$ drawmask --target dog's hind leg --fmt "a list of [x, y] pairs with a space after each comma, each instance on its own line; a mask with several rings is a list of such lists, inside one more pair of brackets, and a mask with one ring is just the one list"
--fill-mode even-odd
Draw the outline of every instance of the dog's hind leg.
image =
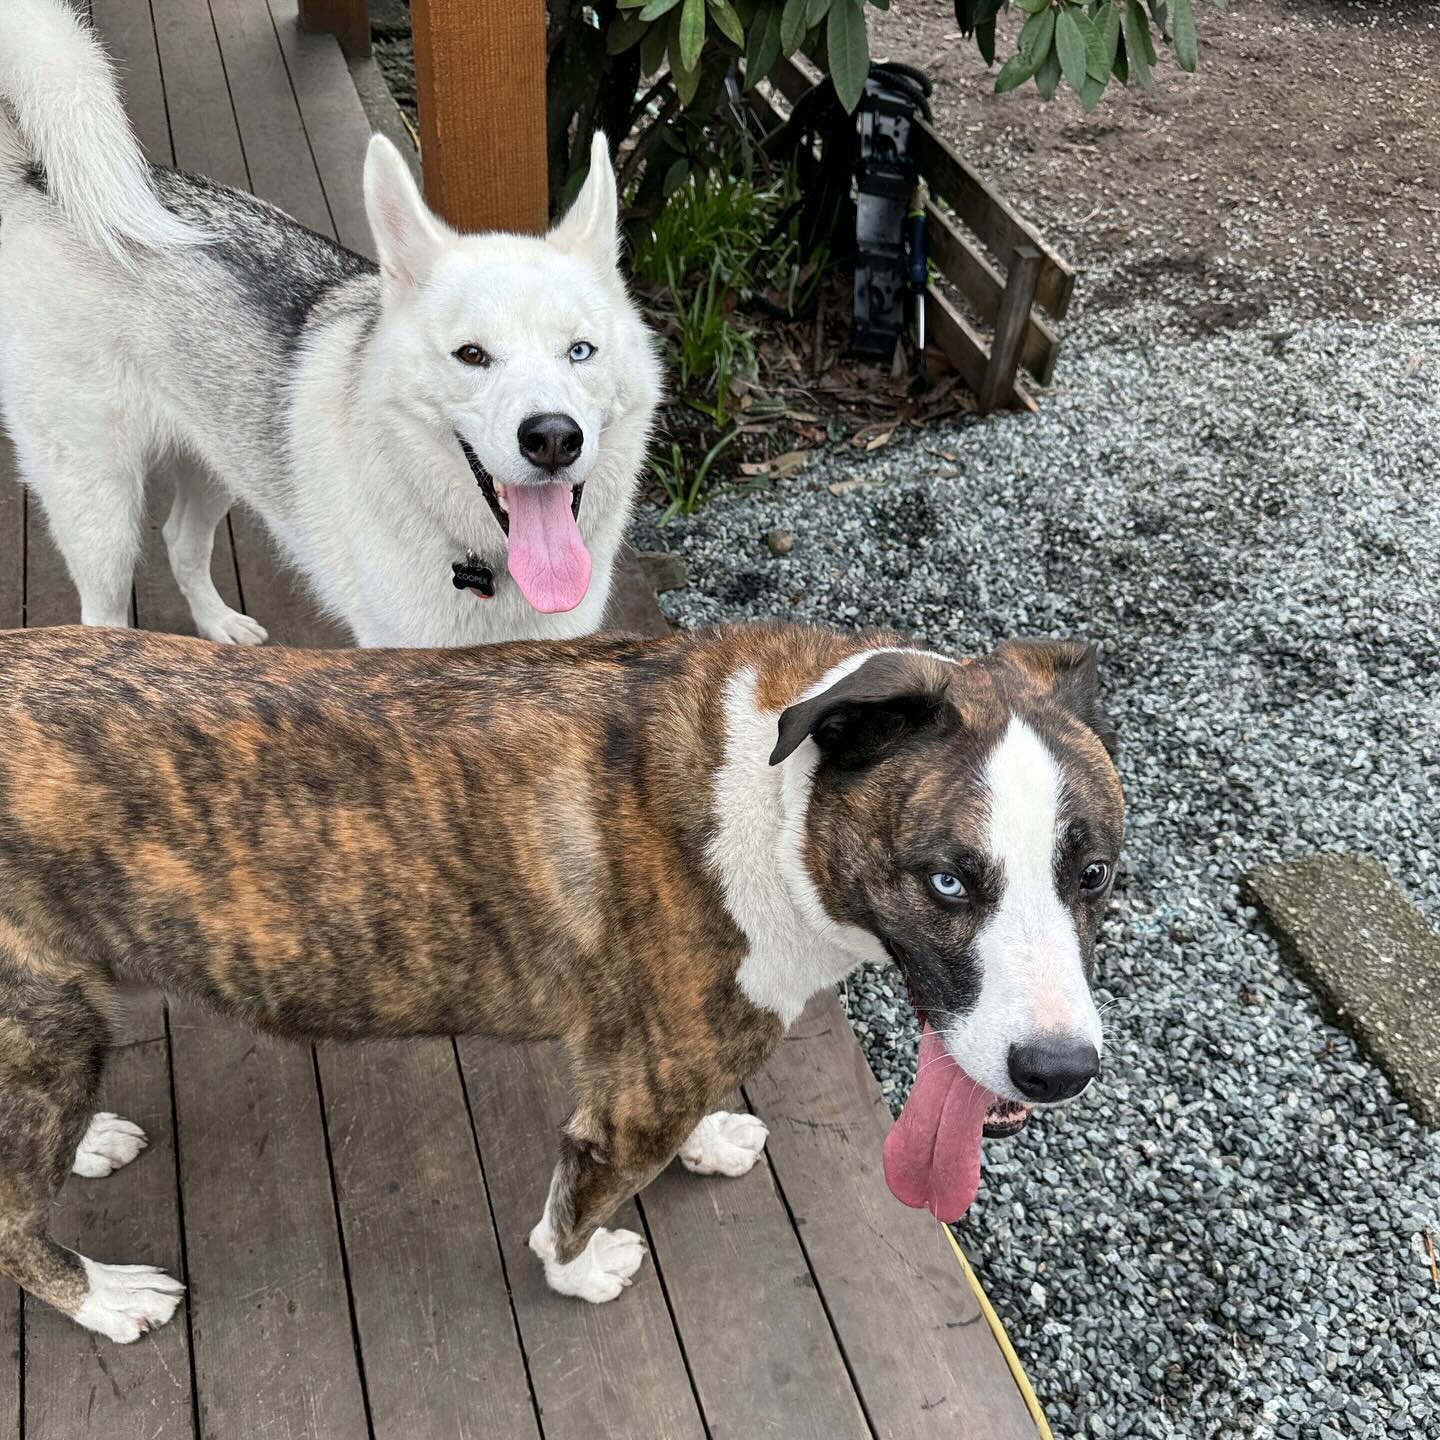
[[0, 946], [0, 1270], [32, 1295], [115, 1341], [126, 1344], [172, 1317], [184, 1288], [155, 1267], [102, 1265], [59, 1245], [48, 1234], [48, 1211], [92, 1125], [92, 1105], [111, 1031], [103, 1012], [104, 982], [97, 976], [29, 949], [11, 933]]
[[40, 499], [52, 533], [80, 596], [82, 624], [128, 627], [134, 573], [142, 542], [144, 500], [145, 456], [133, 440], [128, 440], [123, 421], [110, 428], [92, 416], [62, 438], [28, 421], [20, 406], [11, 408], [10, 419], [22, 483]]
[[172, 571], [193, 616], [198, 634], [214, 641], [247, 645], [261, 644], [268, 637], [264, 628], [251, 618], [229, 607], [215, 586], [211, 571], [215, 530], [230, 508], [231, 500], [187, 457], [177, 462], [175, 499], [163, 531]]

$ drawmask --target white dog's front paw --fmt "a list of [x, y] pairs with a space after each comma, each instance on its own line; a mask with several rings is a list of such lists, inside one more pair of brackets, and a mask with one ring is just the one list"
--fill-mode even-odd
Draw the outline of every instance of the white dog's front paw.
[[197, 630], [205, 638], [222, 643], [253, 646], [264, 643], [268, 637], [267, 631], [253, 618], [227, 608], [212, 617], [197, 618]]
[[743, 1176], [753, 1168], [768, 1138], [768, 1129], [758, 1117], [750, 1114], [727, 1112], [716, 1112], [704, 1117], [680, 1148], [679, 1155], [684, 1167], [696, 1174], [721, 1174], [732, 1177]]
[[629, 1286], [644, 1257], [645, 1245], [643, 1238], [634, 1232], [601, 1228], [595, 1232], [585, 1250], [572, 1263], [563, 1264], [551, 1258], [544, 1261], [547, 1284], [558, 1293], [599, 1304], [614, 1300]]
[[132, 1162], [149, 1143], [141, 1127], [110, 1112], [99, 1112], [93, 1115], [86, 1132], [79, 1145], [72, 1166], [72, 1173], [88, 1178], [102, 1178]]
[[156, 1267], [141, 1265], [105, 1265], [80, 1256], [90, 1286], [89, 1293], [74, 1317], [78, 1323], [121, 1344], [130, 1343], [170, 1320], [184, 1292], [184, 1285]]

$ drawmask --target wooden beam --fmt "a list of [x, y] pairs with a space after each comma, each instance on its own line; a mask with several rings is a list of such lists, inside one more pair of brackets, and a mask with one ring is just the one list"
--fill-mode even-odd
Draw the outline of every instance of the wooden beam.
[[[927, 332], [970, 389], [978, 396], [982, 389], [989, 364], [989, 350], [984, 340], [935, 286], [931, 285], [926, 290], [926, 318]], [[1018, 383], [1014, 383], [1009, 401], [1010, 408], [1036, 413], [1039, 407]]]
[[1017, 246], [1012, 256], [1005, 288], [995, 326], [989, 361], [979, 397], [981, 410], [988, 413], [1007, 401], [1013, 390], [1020, 359], [1021, 347], [1034, 298], [1042, 257], [1033, 246]]
[[299, 0], [299, 20], [301, 29], [309, 33], [334, 33], [346, 57], [363, 57], [371, 54], [371, 32], [368, 11], [368, 0]]
[[[997, 320], [1005, 287], [1005, 279], [986, 256], [931, 202], [927, 207], [927, 250], [936, 267], [966, 298], [983, 322], [993, 326]], [[1062, 343], [1053, 330], [1036, 311], [1032, 311], [1022, 339], [1021, 364], [1041, 384], [1049, 384]]]
[[451, 224], [465, 231], [494, 230], [540, 233], [548, 219], [546, 124], [546, 16], [544, 0], [413, 0], [411, 9], [425, 193], [429, 204]]
[[[912, 155], [918, 170], [931, 187], [997, 257], [1009, 255], [1017, 245], [1032, 244], [1042, 256], [1035, 301], [1056, 320], [1062, 319], [1069, 304], [1075, 281], [1075, 270], [981, 177], [971, 169], [930, 124], [917, 116], [911, 132]], [[792, 106], [821, 78], [804, 56], [777, 59], [767, 79]]]
[[1041, 261], [1036, 290], [1036, 302], [1057, 320], [1064, 318], [1076, 280], [1074, 270], [979, 175], [972, 171], [928, 123], [917, 117], [911, 131], [912, 153], [919, 172], [928, 181], [934, 193], [943, 199], [997, 257], [1007, 256], [1019, 245], [1030, 245], [1040, 253]]

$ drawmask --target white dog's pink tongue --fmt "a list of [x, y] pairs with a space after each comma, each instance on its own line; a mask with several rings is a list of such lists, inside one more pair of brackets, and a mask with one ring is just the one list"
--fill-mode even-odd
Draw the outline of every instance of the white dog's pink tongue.
[[586, 595], [591, 573], [591, 557], [583, 541], [572, 510], [572, 486], [552, 483], [540, 485], [511, 485], [506, 490], [509, 529], [507, 568], [528, 602], [540, 613], [555, 613], [573, 610]]
[[936, 1032], [923, 1023], [916, 1080], [905, 1105], [884, 1144], [884, 1168], [888, 1187], [906, 1206], [925, 1208], [942, 1221], [955, 1222], [967, 1211], [979, 1188], [981, 1142], [987, 1110], [998, 1098], [965, 1073], [953, 1059]]

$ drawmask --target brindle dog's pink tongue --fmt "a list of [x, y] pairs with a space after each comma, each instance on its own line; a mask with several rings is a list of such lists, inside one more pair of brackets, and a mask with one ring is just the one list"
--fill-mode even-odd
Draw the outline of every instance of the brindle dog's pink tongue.
[[965, 1214], [979, 1189], [980, 1148], [986, 1113], [997, 1097], [969, 1077], [950, 1055], [937, 1033], [923, 1023], [916, 1080], [908, 1099], [884, 1144], [884, 1167], [888, 1187], [906, 1206], [925, 1208], [942, 1221], [953, 1222]]
[[591, 559], [572, 512], [572, 486], [552, 483], [541, 485], [511, 485], [506, 492], [509, 525], [507, 567], [528, 602], [540, 613], [555, 613], [573, 610], [586, 595], [591, 573]]

